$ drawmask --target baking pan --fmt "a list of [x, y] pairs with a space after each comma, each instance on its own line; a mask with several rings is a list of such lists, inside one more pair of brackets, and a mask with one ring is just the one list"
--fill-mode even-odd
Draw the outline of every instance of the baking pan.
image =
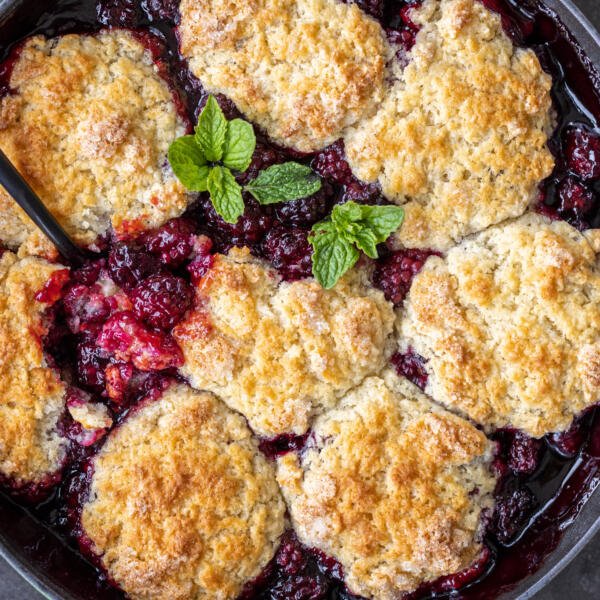
[[[5, 559], [38, 591], [52, 600], [113, 600], [123, 596], [105, 587], [99, 587], [97, 583], [97, 572], [76, 552], [68, 546], [31, 513], [0, 493], [0, 555]], [[600, 492], [596, 487], [596, 492], [590, 492], [587, 498], [580, 499], [581, 509], [566, 529], [556, 548], [547, 558], [542, 567], [499, 596], [504, 600], [526, 600], [549, 584], [556, 575], [572, 560], [600, 529]], [[591, 64], [600, 71], [600, 35], [576, 6], [569, 0], [545, 0], [544, 4], [558, 14], [562, 22], [578, 42]], [[27, 0], [0, 0], [0, 50], [6, 43], [6, 38], [2, 34], [2, 25], [27, 7]], [[595, 87], [600, 90], [600, 78], [597, 78]], [[595, 473], [593, 479], [598, 480], [600, 473]]]

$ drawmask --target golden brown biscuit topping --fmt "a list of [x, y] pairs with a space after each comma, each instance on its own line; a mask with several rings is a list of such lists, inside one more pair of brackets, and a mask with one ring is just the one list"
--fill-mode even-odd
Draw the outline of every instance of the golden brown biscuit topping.
[[595, 252], [583, 235], [563, 221], [552, 222], [541, 216], [530, 214], [504, 225], [491, 228], [448, 252], [446, 258], [430, 257], [421, 273], [415, 279], [398, 322], [402, 347], [411, 347], [428, 360], [425, 366], [429, 376], [427, 391], [437, 400], [464, 413], [488, 428], [510, 426], [522, 429], [534, 437], [566, 428], [575, 415], [598, 400], [600, 380], [600, 281]]
[[435, 406], [413, 385], [388, 372], [382, 378], [370, 378], [344, 398], [338, 407], [317, 419], [312, 430], [314, 439], [300, 455], [289, 453], [278, 460], [278, 479], [288, 504], [293, 524], [301, 540], [310, 547], [315, 546], [335, 558], [343, 565], [347, 585], [355, 593], [379, 600], [391, 600], [417, 588], [420, 583], [467, 567], [481, 552], [480, 517], [482, 509], [492, 507], [491, 495], [495, 482], [489, 470], [491, 446], [484, 435], [467, 422]]
[[209, 91], [227, 95], [249, 119], [258, 124], [277, 142], [304, 151], [312, 151], [323, 147], [339, 138], [343, 129], [371, 112], [382, 97], [385, 64], [389, 51], [382, 28], [355, 5], [331, 0], [236, 0], [224, 2], [220, 0], [182, 0], [181, 5], [181, 51], [189, 60], [191, 69]]
[[356, 270], [340, 281], [333, 290], [325, 290], [313, 280], [303, 280], [291, 283], [281, 282], [276, 272], [244, 250], [232, 249], [228, 256], [217, 255], [214, 266], [200, 282], [196, 292], [196, 309], [174, 329], [174, 336], [184, 352], [185, 363], [181, 370], [195, 388], [209, 390], [218, 394], [229, 406], [243, 413], [256, 433], [268, 437], [287, 432], [302, 434], [307, 430], [312, 416], [334, 405], [340, 396], [367, 376], [379, 372], [385, 365], [390, 352], [390, 335], [393, 330], [393, 309], [381, 293], [362, 280], [363, 275]]
[[17, 485], [42, 479], [60, 468], [65, 456], [66, 442], [57, 432], [58, 421], [65, 408], [64, 396], [65, 388], [57, 373], [46, 365], [43, 354], [41, 337], [46, 333], [43, 314], [47, 305], [34, 299], [52, 273], [65, 267], [33, 258], [18, 259], [13, 253], [5, 252], [0, 260], [0, 474], [15, 481]]
[[[166, 82], [161, 79], [148, 51], [128, 32], [115, 30], [94, 35], [67, 35], [57, 39], [31, 38], [24, 44], [13, 70], [10, 83], [15, 92], [0, 99], [0, 146], [66, 229], [80, 241], [90, 243], [112, 225], [119, 235], [158, 225], [182, 212], [186, 206], [186, 193], [169, 169], [166, 157], [169, 144], [186, 131]], [[0, 187], [0, 224], [4, 241], [10, 245], [18, 245], [35, 232], [34, 226]]]
[[386, 196], [405, 206], [406, 220], [398, 235], [398, 243], [408, 247], [447, 248], [468, 234], [482, 230], [507, 218], [520, 216], [535, 199], [538, 183], [552, 171], [553, 160], [546, 143], [552, 128], [550, 91], [551, 78], [542, 70], [534, 51], [515, 48], [502, 29], [500, 18], [475, 0], [428, 0], [413, 18], [422, 27], [410, 56], [410, 63], [400, 72], [375, 116], [361, 122], [345, 135], [346, 154], [356, 175], [366, 181], [379, 181]]
[[83, 508], [82, 525], [111, 576], [132, 599], [207, 600], [237, 598], [245, 582], [258, 575], [273, 555], [284, 528], [284, 506], [275, 479], [273, 468], [260, 453], [243, 418], [230, 411], [212, 395], [193, 391], [184, 386], [175, 386], [166, 391], [160, 399], [139, 409], [112, 433], [93, 463], [94, 470], [89, 499]]

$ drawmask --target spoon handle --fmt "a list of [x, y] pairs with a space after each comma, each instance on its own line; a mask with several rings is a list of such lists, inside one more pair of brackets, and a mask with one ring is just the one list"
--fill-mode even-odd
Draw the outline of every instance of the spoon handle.
[[85, 252], [77, 246], [49, 211], [40, 199], [13, 165], [3, 151], [0, 148], [0, 183], [30, 218], [53, 243], [64, 258], [76, 264], [82, 264], [87, 258]]

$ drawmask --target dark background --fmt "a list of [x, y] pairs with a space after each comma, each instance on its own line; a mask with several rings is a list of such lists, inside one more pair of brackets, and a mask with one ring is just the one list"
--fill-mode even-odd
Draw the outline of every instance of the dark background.
[[[600, 597], [600, 536], [599, 534], [594, 541], [558, 576], [548, 588], [535, 596], [534, 600], [596, 600]], [[34, 590], [0, 558], [0, 600], [43, 600], [43, 597]], [[596, 26], [600, 29], [600, 0], [573, 0]]]

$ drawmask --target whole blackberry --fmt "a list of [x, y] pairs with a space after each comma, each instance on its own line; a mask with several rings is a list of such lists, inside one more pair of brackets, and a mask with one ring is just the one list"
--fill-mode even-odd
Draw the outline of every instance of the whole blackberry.
[[510, 543], [516, 536], [528, 523], [538, 505], [538, 502], [533, 493], [526, 487], [519, 487], [514, 481], [497, 499], [493, 518], [491, 526], [491, 531], [500, 543], [505, 544]]
[[170, 220], [159, 228], [148, 232], [142, 236], [143, 243], [150, 252], [159, 257], [162, 263], [171, 267], [178, 267], [191, 253], [193, 248], [195, 227], [191, 220], [180, 218], [176, 218]]
[[125, 290], [130, 289], [138, 284], [141, 280], [150, 275], [160, 271], [160, 264], [158, 258], [150, 254], [141, 247], [134, 245], [129, 245], [122, 243], [118, 243], [114, 245], [109, 254], [108, 261], [108, 270], [114, 282]]
[[171, 275], [156, 274], [146, 279], [133, 289], [130, 294], [133, 304], [133, 309], [136, 316], [151, 326], [167, 330], [171, 328], [181, 319], [192, 304], [193, 292], [190, 285], [182, 278]]
[[311, 275], [312, 269], [312, 249], [308, 241], [308, 231], [296, 228], [274, 227], [266, 236], [261, 247], [262, 253], [280, 273], [284, 280], [297, 280]]
[[328, 214], [332, 202], [333, 192], [332, 187], [327, 182], [323, 182], [321, 189], [313, 195], [296, 200], [279, 204], [274, 206], [274, 213], [277, 219], [285, 225], [292, 226], [309, 227], [321, 220]]
[[347, 185], [352, 183], [354, 179], [351, 169], [346, 159], [343, 140], [338, 140], [333, 144], [318, 153], [312, 162], [312, 168], [320, 175], [324, 178], [341, 185]]

